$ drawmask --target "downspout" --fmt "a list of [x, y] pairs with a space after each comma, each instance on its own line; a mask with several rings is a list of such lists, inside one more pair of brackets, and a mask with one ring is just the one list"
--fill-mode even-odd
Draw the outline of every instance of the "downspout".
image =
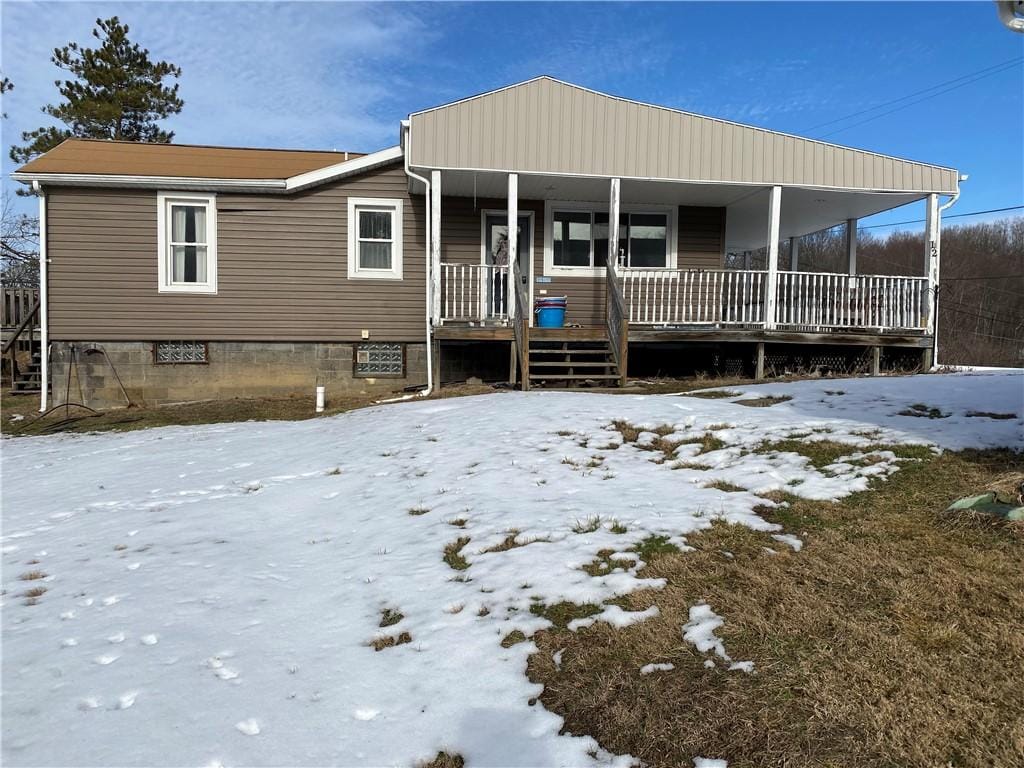
[[38, 181], [33, 181], [32, 187], [39, 197], [39, 252], [40, 324], [40, 375], [41, 387], [39, 412], [44, 413], [48, 407], [49, 381], [49, 341], [48, 318], [48, 276], [46, 196]]
[[404, 126], [404, 171], [409, 178], [422, 182], [425, 186], [425, 209], [426, 213], [425, 232], [425, 323], [427, 386], [419, 395], [427, 398], [432, 392], [434, 386], [433, 379], [432, 320], [431, 271], [432, 260], [430, 250], [432, 246], [431, 215], [430, 206], [431, 202], [431, 185], [428, 179], [413, 172], [410, 168], [409, 162], [411, 151], [411, 127], [406, 122]]
[[939, 216], [938, 228], [939, 232], [940, 244], [938, 263], [938, 268], [939, 274], [936, 280], [936, 292], [934, 300], [935, 323], [933, 341], [932, 366], [932, 370], [936, 370], [939, 366], [939, 360], [938, 355], [939, 349], [938, 345], [939, 331], [939, 305], [940, 289], [941, 267], [941, 237], [942, 215], [944, 211], [952, 207], [957, 201], [960, 195], [960, 181], [965, 180], [966, 176], [961, 176], [958, 180], [957, 189], [947, 202], [938, 208]]

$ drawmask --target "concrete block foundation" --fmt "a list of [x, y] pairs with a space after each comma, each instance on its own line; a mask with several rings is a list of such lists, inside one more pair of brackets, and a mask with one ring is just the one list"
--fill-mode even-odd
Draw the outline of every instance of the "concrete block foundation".
[[325, 386], [328, 403], [332, 394], [387, 393], [426, 383], [426, 344], [404, 344], [405, 371], [402, 377], [365, 378], [353, 375], [356, 343], [277, 342], [209, 342], [206, 363], [156, 363], [153, 342], [76, 342], [53, 342], [51, 349], [51, 381], [52, 403], [76, 402], [98, 409], [125, 407], [130, 402], [137, 405], [153, 405], [221, 399], [296, 396], [308, 396], [312, 401], [317, 383]]

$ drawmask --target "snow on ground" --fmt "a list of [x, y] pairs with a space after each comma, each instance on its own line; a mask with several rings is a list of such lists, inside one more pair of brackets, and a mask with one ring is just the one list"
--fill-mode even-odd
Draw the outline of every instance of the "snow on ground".
[[[595, 603], [661, 582], [645, 578], [631, 546], [655, 533], [679, 543], [717, 519], [791, 536], [753, 513], [761, 492], [781, 488], [810, 498], [838, 498], [898, 469], [897, 458], [884, 452], [863, 463], [854, 458], [871, 444], [931, 441], [947, 447], [1021, 444], [1022, 381], [1017, 373], [770, 384], [741, 390], [792, 395], [793, 400], [763, 409], [689, 397], [532, 393], [399, 403], [318, 420], [166, 428], [130, 433], [3, 440], [3, 761], [5, 765], [410, 765], [443, 750], [464, 755], [470, 766], [627, 764], [630, 757], [608, 755], [590, 738], [558, 735], [562, 719], [532, 701], [541, 691], [524, 674], [533, 642], [502, 647], [501, 640], [517, 628], [528, 637], [548, 623], [529, 611], [533, 601]], [[699, 455], [696, 443], [679, 447], [680, 464], [622, 441], [610, 421], [621, 418], [650, 430], [670, 424], [673, 439], [702, 436], [710, 427], [726, 447]], [[820, 471], [798, 454], [749, 452], [760, 442], [788, 437], [848, 441], [851, 455]], [[949, 418], [933, 419], [893, 415], [916, 402], [943, 409]], [[603, 548], [617, 551], [606, 574], [592, 577], [582, 570]], [[446, 547], [462, 537], [466, 569], [457, 571], [442, 559]], [[608, 608], [595, 619], [625, 626], [644, 617]], [[1013, 421], [967, 416], [967, 410], [1015, 412]], [[47, 590], [31, 606], [22, 593], [39, 585]], [[719, 480], [747, 489], [730, 493], [706, 485]], [[22, 582], [17, 576], [37, 569], [46, 577]], [[395, 643], [376, 652], [370, 642], [387, 638]], [[401, 620], [381, 628], [385, 610]]]

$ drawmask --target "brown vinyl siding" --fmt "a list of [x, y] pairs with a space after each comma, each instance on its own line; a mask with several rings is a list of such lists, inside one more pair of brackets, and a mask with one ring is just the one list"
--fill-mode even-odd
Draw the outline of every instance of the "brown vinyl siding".
[[838, 187], [885, 191], [954, 192], [959, 184], [957, 170], [826, 143], [602, 94], [543, 76], [511, 87], [411, 115], [412, 165], [427, 168], [453, 168], [611, 177], [664, 179], [732, 183]]
[[[48, 189], [49, 308], [51, 335], [54, 340], [209, 340], [356, 341], [365, 328], [373, 341], [424, 341], [424, 200], [409, 195], [407, 178], [400, 164], [289, 196], [218, 194], [218, 295], [162, 294], [157, 291], [157, 200], [156, 191], [62, 188]], [[347, 197], [403, 198], [403, 280], [350, 280], [347, 276]]]

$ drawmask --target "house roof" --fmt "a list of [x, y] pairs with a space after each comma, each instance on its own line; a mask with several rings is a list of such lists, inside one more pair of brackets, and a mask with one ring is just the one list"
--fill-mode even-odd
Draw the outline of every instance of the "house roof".
[[69, 138], [53, 149], [19, 168], [17, 174], [77, 174], [206, 179], [283, 179], [321, 169], [364, 156], [360, 153], [345, 152], [221, 147], [178, 144], [155, 144], [89, 139]]
[[956, 170], [806, 138], [613, 96], [544, 76], [411, 114], [410, 164], [420, 168], [482, 170], [573, 176], [760, 185], [777, 185], [877, 192], [953, 193], [957, 188], [959, 176]]

